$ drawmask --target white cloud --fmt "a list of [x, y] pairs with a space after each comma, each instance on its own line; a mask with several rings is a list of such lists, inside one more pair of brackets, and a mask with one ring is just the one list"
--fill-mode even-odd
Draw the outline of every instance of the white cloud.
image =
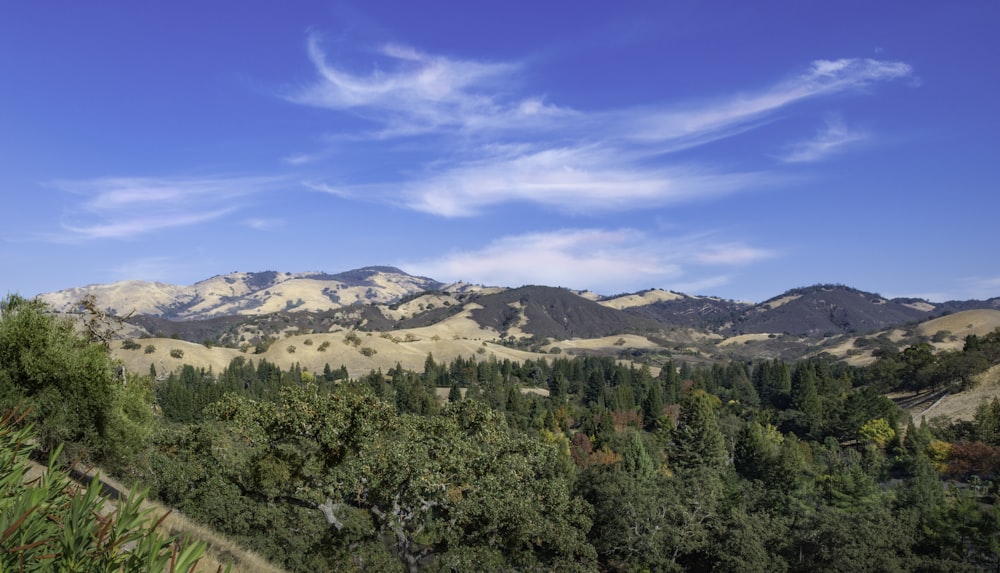
[[408, 135], [443, 129], [463, 128], [476, 129], [509, 129], [512, 125], [565, 113], [537, 97], [509, 100], [503, 96], [503, 91], [521, 66], [507, 62], [481, 62], [428, 55], [406, 46], [388, 45], [381, 48], [378, 54], [389, 69], [378, 67], [366, 74], [356, 74], [328, 62], [317, 35], [313, 34], [308, 37], [308, 54], [319, 76], [315, 82], [287, 96], [287, 100], [300, 104], [337, 110], [350, 110], [382, 124], [379, 136]]
[[757, 93], [744, 94], [715, 101], [708, 104], [693, 105], [685, 109], [662, 110], [648, 109], [630, 112], [633, 117], [627, 122], [628, 132], [639, 139], [672, 143], [677, 147], [693, 146], [738, 132], [754, 122], [759, 122], [773, 112], [803, 100], [853, 90], [863, 89], [876, 82], [893, 80], [912, 76], [912, 67], [905, 63], [867, 59], [843, 59], [833, 61], [815, 60], [807, 72]]
[[71, 236], [93, 239], [126, 239], [165, 229], [200, 224], [217, 219], [240, 209], [248, 196], [273, 187], [279, 181], [275, 178], [253, 177], [170, 178], [128, 178], [108, 177], [85, 181], [55, 181], [54, 186], [83, 199], [72, 206], [67, 220], [62, 226]]
[[[906, 63], [868, 59], [817, 60], [803, 73], [758, 91], [700, 102], [683, 107], [668, 105], [588, 112], [559, 107], [536, 96], [522, 97], [511, 94], [521, 67], [518, 63], [463, 60], [431, 55], [404, 46], [386, 46], [378, 53], [386, 68], [379, 67], [366, 74], [353, 73], [328, 61], [316, 35], [311, 35], [307, 46], [319, 79], [288, 98], [295, 103], [353, 112], [370, 121], [379, 139], [402, 135], [445, 136], [428, 142], [420, 159], [394, 171], [407, 174], [390, 181], [342, 182], [333, 187], [314, 182], [313, 187], [344, 197], [380, 200], [445, 217], [476, 216], [490, 206], [511, 202], [526, 202], [570, 212], [641, 209], [738, 192], [778, 180], [776, 176], [760, 173], [730, 172], [706, 166], [671, 165], [666, 154], [750, 130], [771, 120], [778, 111], [806, 99], [865, 89], [873, 84], [913, 75]], [[811, 161], [864, 137], [832, 122], [820, 137], [791, 149], [785, 161]], [[473, 137], [455, 137], [456, 130]], [[383, 159], [392, 154], [382, 147]]]
[[312, 182], [305, 184], [310, 188], [346, 198], [383, 198], [400, 203], [407, 208], [446, 217], [475, 216], [496, 205], [513, 202], [531, 203], [573, 213], [596, 213], [608, 211], [628, 211], [723, 195], [763, 185], [781, 183], [779, 177], [756, 173], [725, 173], [702, 168], [646, 167], [617, 150], [590, 146], [533, 150], [522, 148], [496, 149], [497, 153], [454, 165], [441, 167], [434, 173], [414, 176], [402, 183], [355, 186], [334, 186]]
[[285, 224], [285, 220], [278, 218], [251, 218], [244, 220], [244, 224], [249, 228], [260, 231], [265, 231], [281, 227]]
[[740, 243], [730, 243], [732, 244], [713, 245], [696, 254], [695, 258], [698, 262], [708, 265], [744, 265], [777, 256], [773, 251], [751, 247]]
[[[633, 229], [606, 230], [602, 229], [564, 229], [560, 230], [503, 237], [480, 248], [452, 252], [437, 258], [420, 261], [401, 262], [398, 266], [416, 274], [431, 276], [448, 281], [465, 281], [490, 285], [515, 286], [526, 284], [558, 285], [581, 290], [591, 290], [606, 294], [638, 290], [655, 286], [673, 289], [717, 286], [727, 281], [729, 277], [715, 275], [700, 278], [694, 275], [707, 265], [742, 265], [761, 258], [766, 251], [735, 244], [716, 245], [706, 236], [671, 238], [667, 239], [654, 237]], [[702, 253], [720, 253], [735, 252], [737, 256], [704, 259]]]
[[832, 116], [827, 118], [826, 125], [813, 139], [791, 145], [780, 159], [789, 163], [798, 163], [818, 161], [836, 153], [842, 152], [844, 148], [856, 143], [863, 141], [868, 138], [868, 134], [863, 132], [849, 129], [840, 117]]
[[169, 228], [194, 225], [217, 219], [233, 211], [233, 209], [221, 209], [216, 211], [196, 213], [170, 213], [153, 216], [129, 217], [110, 223], [83, 226], [63, 225], [64, 229], [82, 238], [95, 239], [125, 239]]

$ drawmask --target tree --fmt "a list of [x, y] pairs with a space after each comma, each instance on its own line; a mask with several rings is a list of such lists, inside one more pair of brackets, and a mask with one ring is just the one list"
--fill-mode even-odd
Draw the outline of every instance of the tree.
[[[362, 388], [346, 389], [325, 395], [310, 387], [284, 389], [276, 403], [256, 402], [231, 395], [211, 408], [212, 412], [252, 447], [230, 473], [249, 493], [274, 503], [313, 508], [319, 518], [349, 543], [380, 544], [412, 572], [432, 562], [453, 570], [591, 568], [595, 555], [584, 534], [591, 527], [584, 502], [570, 494], [572, 464], [567, 448], [512, 432], [501, 415], [476, 401], [466, 400], [448, 406], [442, 414], [426, 416], [400, 414]], [[371, 525], [352, 529], [348, 524], [360, 520]]]
[[457, 384], [453, 383], [449, 391], [448, 398], [449, 403], [458, 402], [462, 400], [462, 395], [460, 390]]
[[115, 445], [107, 441], [111, 410], [117, 385], [124, 381], [115, 380], [115, 369], [105, 345], [86, 341], [77, 335], [71, 322], [54, 317], [42, 301], [25, 299], [17, 295], [9, 295], [0, 305], [0, 406], [10, 409], [17, 406], [31, 407], [29, 420], [36, 424], [39, 443], [44, 450], [53, 451], [57, 445], [66, 443], [68, 455], [77, 456], [81, 446], [90, 450], [91, 454], [100, 455]]
[[674, 440], [671, 459], [680, 468], [699, 466], [722, 467], [727, 455], [724, 438], [719, 426], [716, 408], [719, 403], [718, 398], [701, 390], [694, 390], [687, 394], [682, 401], [679, 420], [673, 435]]
[[602, 371], [595, 369], [591, 371], [584, 389], [584, 404], [589, 405], [596, 404], [600, 402], [604, 396], [605, 386], [606, 383]]
[[734, 446], [733, 461], [736, 471], [744, 478], [750, 480], [770, 481], [778, 464], [778, 459], [783, 438], [779, 432], [772, 426], [763, 426], [757, 422], [753, 421], [746, 424], [740, 429]]
[[607, 466], [592, 466], [582, 478], [585, 496], [594, 506], [594, 526], [590, 535], [603, 563], [612, 571], [640, 571], [644, 570], [667, 571], [702, 570], [694, 564], [712, 543], [712, 532], [719, 517], [722, 483], [718, 472], [708, 468], [690, 468], [671, 477], [659, 472], [644, 476], [624, 471], [615, 471]]
[[795, 369], [792, 379], [792, 407], [801, 414], [799, 422], [799, 426], [808, 433], [813, 434], [818, 433], [822, 420], [823, 410], [817, 387], [816, 375], [810, 363], [802, 363]]

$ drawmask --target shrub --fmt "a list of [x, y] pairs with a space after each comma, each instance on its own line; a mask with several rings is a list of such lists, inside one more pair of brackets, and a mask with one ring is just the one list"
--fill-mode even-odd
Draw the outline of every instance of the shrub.
[[149, 344], [145, 346], [144, 351], [145, 354], [150, 354], [155, 353], [156, 349], [155, 345]]
[[131, 339], [128, 339], [123, 341], [121, 345], [122, 349], [127, 350], [137, 350], [142, 347], [140, 344]]
[[344, 340], [345, 345], [351, 345], [356, 347], [361, 344], [361, 340], [357, 333], [350, 331], [345, 335]]
[[311, 339], [305, 339], [303, 342], [304, 345], [309, 346], [313, 345], [313, 340]]
[[294, 354], [296, 350], [296, 346], [294, 345], [289, 345], [286, 349], [287, 353], [292, 354]]
[[325, 352], [329, 347], [331, 342], [327, 341], [323, 341], [317, 348], [317, 350], [321, 352]]
[[359, 350], [361, 354], [367, 357], [370, 357], [376, 354], [377, 352], [374, 348], [368, 347], [361, 347]]
[[0, 419], [0, 528], [3, 532], [0, 571], [120, 571], [125, 572], [158, 571], [191, 572], [206, 549], [203, 542], [179, 548], [174, 540], [160, 535], [148, 512], [140, 509], [145, 496], [142, 492], [133, 491], [117, 505], [117, 509], [109, 514], [105, 508], [110, 501], [100, 493], [103, 485], [99, 479], [92, 479], [87, 487], [77, 486], [55, 463], [58, 452], [52, 456], [41, 478], [26, 480], [33, 437], [28, 429], [17, 429], [14, 413]]
[[171, 349], [169, 354], [172, 358], [179, 359], [183, 358], [184, 354], [184, 351], [180, 349]]

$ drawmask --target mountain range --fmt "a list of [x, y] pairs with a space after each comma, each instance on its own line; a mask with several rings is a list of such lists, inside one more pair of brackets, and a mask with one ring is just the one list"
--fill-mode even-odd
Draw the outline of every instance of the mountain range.
[[[134, 280], [72, 288], [39, 296], [59, 312], [72, 312], [85, 296], [92, 295], [100, 308], [153, 328], [187, 322], [187, 328], [177, 327], [173, 330], [200, 330], [203, 335], [250, 318], [301, 313], [325, 315], [330, 323], [349, 317], [357, 326], [375, 330], [427, 326], [474, 303], [471, 318], [483, 327], [506, 333], [513, 325], [524, 335], [557, 339], [580, 338], [683, 328], [697, 329], [729, 337], [746, 334], [776, 334], [817, 337], [848, 333], [863, 334], [966, 310], [979, 309], [1000, 309], [1000, 298], [934, 303], [920, 299], [888, 298], [842, 285], [818, 285], [796, 288], [757, 304], [711, 297], [691, 295], [656, 289], [608, 297], [589, 292], [542, 286], [492, 287], [462, 283], [446, 284], [431, 278], [414, 276], [394, 267], [372, 266], [334, 274], [319, 272], [235, 272], [210, 278], [188, 286]], [[437, 304], [430, 299], [407, 305], [422, 296], [437, 297]]]

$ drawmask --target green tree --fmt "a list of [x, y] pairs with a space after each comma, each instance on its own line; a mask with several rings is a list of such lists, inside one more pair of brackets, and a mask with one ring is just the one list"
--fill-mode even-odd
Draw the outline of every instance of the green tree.
[[771, 426], [763, 426], [755, 420], [744, 425], [740, 430], [734, 445], [733, 460], [736, 471], [744, 478], [750, 480], [770, 481], [774, 476], [778, 463], [783, 438], [779, 432]]
[[111, 412], [117, 389], [125, 380], [116, 380], [116, 371], [105, 345], [86, 341], [77, 335], [72, 322], [54, 317], [42, 301], [25, 299], [16, 295], [9, 295], [0, 305], [0, 406], [8, 409], [18, 406], [31, 407], [30, 421], [36, 424], [38, 441], [44, 450], [53, 451], [59, 444], [66, 444], [67, 454], [74, 456], [79, 455], [81, 447], [98, 457], [114, 449], [114, 444], [108, 439]]
[[449, 403], [457, 402], [462, 400], [462, 395], [460, 390], [457, 384], [453, 383], [449, 391], [448, 398]]
[[679, 468], [687, 468], [699, 466], [721, 467], [727, 456], [724, 437], [719, 425], [716, 410], [719, 404], [718, 398], [701, 390], [694, 390], [687, 394], [682, 401], [678, 424], [673, 433], [673, 446], [671, 452], [671, 462]]
[[[286, 388], [276, 403], [259, 403], [230, 395], [211, 410], [254, 447], [231, 473], [244, 487], [276, 503], [310, 507], [346, 543], [380, 544], [411, 572], [431, 562], [458, 570], [523, 568], [527, 569], [588, 568], [595, 556], [584, 535], [591, 525], [584, 502], [570, 494], [572, 475], [568, 449], [512, 432], [500, 414], [471, 399], [450, 405], [441, 415], [423, 416], [400, 414], [367, 392], [347, 389], [333, 394], [320, 394], [314, 388]], [[370, 526], [351, 528], [359, 519]]]

